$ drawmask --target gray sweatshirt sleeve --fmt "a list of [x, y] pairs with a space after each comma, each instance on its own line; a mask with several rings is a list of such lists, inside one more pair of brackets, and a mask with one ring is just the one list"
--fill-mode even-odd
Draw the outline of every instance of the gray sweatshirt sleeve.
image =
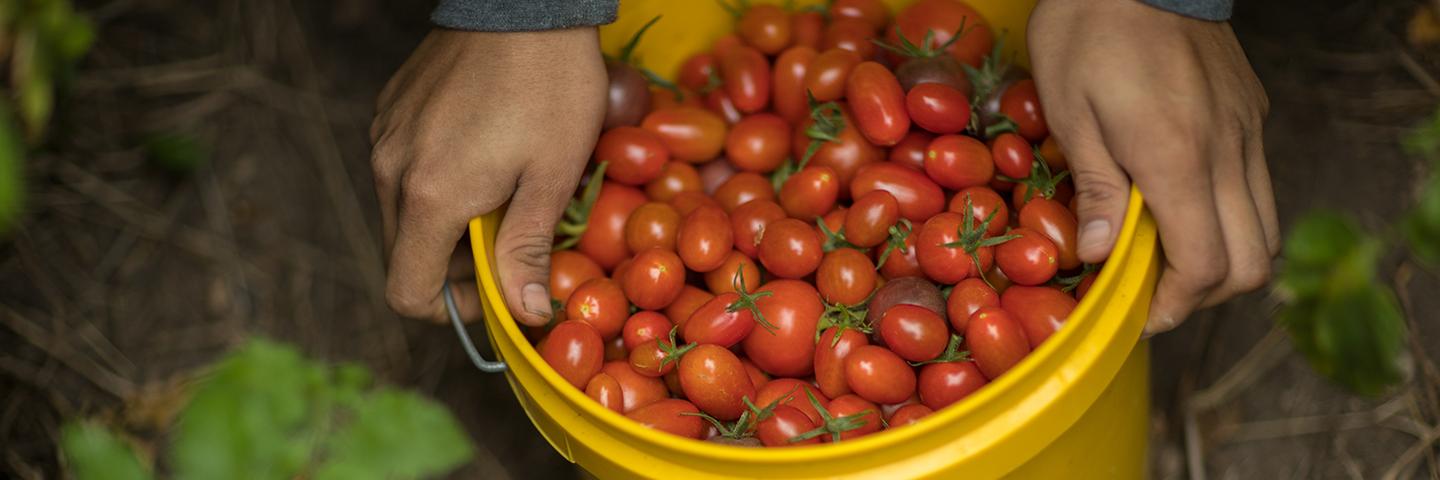
[[455, 29], [475, 31], [504, 32], [550, 30], [584, 26], [594, 26], [613, 22], [617, 16], [618, 0], [440, 0], [438, 7], [431, 13], [431, 21], [437, 26]]
[[1194, 18], [1213, 21], [1224, 21], [1230, 18], [1234, 0], [1142, 0], [1147, 4], [1167, 11]]

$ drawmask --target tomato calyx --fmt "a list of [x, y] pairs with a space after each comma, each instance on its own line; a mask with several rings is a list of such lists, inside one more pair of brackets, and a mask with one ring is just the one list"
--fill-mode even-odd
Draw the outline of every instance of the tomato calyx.
[[975, 271], [989, 286], [989, 280], [984, 277], [979, 256], [980, 248], [996, 246], [1019, 237], [1012, 234], [993, 237], [985, 237], [988, 227], [998, 212], [998, 208], [994, 210], [976, 227], [971, 197], [966, 194], [964, 207], [962, 212], [963, 222], [958, 230], [959, 240], [942, 244], [941, 246], [949, 248], [962, 248], [974, 263]]
[[932, 58], [944, 54], [946, 49], [955, 43], [968, 32], [966, 22], [969, 17], [962, 17], [960, 26], [948, 40], [942, 44], [931, 46], [934, 42], [934, 31], [928, 29], [920, 45], [916, 45], [906, 38], [899, 25], [894, 26], [898, 41], [898, 45], [892, 44], [876, 38], [869, 39], [872, 43], [881, 48], [906, 58]]
[[657, 341], [657, 345], [664, 356], [658, 368], [662, 373], [668, 364], [674, 362], [678, 362], [681, 357], [699, 345], [693, 342], [679, 347], [676, 346], [676, 336], [679, 326], [677, 325], [670, 330], [668, 337], [668, 342], [661, 340]]
[[814, 98], [811, 92], [807, 90], [807, 99], [811, 109], [810, 114], [813, 124], [805, 130], [806, 135], [810, 140], [806, 150], [799, 162], [796, 171], [803, 169], [818, 150], [826, 142], [840, 143], [839, 134], [846, 128], [844, 117], [838, 103], [832, 101], [820, 103]]
[[992, 139], [1003, 133], [1018, 133], [1018, 125], [1009, 116], [1002, 113], [997, 112], [993, 114], [996, 122], [984, 128], [983, 137]]
[[[889, 235], [886, 241], [886, 245], [880, 255], [876, 265], [877, 270], [884, 265], [893, 250], [906, 248], [906, 241], [913, 230], [913, 225], [908, 219], [900, 218], [897, 225], [891, 225], [888, 229]], [[903, 229], [899, 228], [903, 225]]]
[[1099, 271], [1099, 266], [1095, 264], [1084, 263], [1080, 272], [1072, 276], [1057, 276], [1054, 280], [1056, 284], [1062, 287], [1061, 291], [1068, 293], [1074, 291], [1085, 278]]
[[[711, 423], [716, 429], [720, 437], [737, 440], [752, 437], [756, 421], [759, 420], [752, 417], [751, 412], [745, 410], [734, 422], [728, 425], [712, 416], [702, 412], [682, 412], [679, 414], [683, 415], [699, 417]], [[750, 405], [749, 397], [743, 397], [746, 404]]]
[[1031, 201], [1036, 193], [1047, 199], [1052, 199], [1056, 193], [1058, 184], [1069, 176], [1069, 171], [1063, 171], [1058, 174], [1053, 174], [1038, 148], [1032, 146], [1032, 151], [1035, 158], [1032, 162], [1030, 175], [1022, 179], [1015, 179], [997, 173], [996, 178], [1004, 181], [1022, 184], [1028, 186], [1022, 203]]
[[[978, 69], [967, 64], [960, 65], [969, 78], [974, 88], [972, 98], [972, 108], [976, 108], [987, 99], [1003, 84], [1005, 76], [1010, 66], [1003, 58], [1003, 36], [999, 36], [996, 40], [991, 53], [985, 57]], [[972, 115], [972, 121], [977, 117]]]
[[711, 70], [707, 75], [706, 83], [696, 92], [701, 95], [705, 95], [723, 86], [723, 80], [719, 75], [717, 70]]
[[602, 161], [595, 168], [590, 177], [590, 181], [585, 187], [580, 197], [571, 199], [564, 212], [562, 220], [556, 225], [556, 234], [564, 239], [556, 243], [552, 251], [557, 251], [569, 249], [575, 246], [587, 229], [589, 217], [600, 192], [608, 162]]
[[788, 441], [793, 443], [807, 440], [829, 434], [833, 443], [840, 442], [842, 433], [860, 428], [867, 424], [863, 417], [876, 413], [869, 409], [850, 415], [836, 418], [822, 405], [810, 390], [806, 388], [806, 394], [812, 405], [822, 418], [822, 425], [815, 429], [799, 434]]
[[940, 355], [933, 359], [920, 362], [908, 362], [911, 366], [916, 367], [934, 363], [945, 363], [966, 361], [970, 361], [969, 351], [963, 351], [959, 349], [963, 339], [962, 335], [952, 333], [945, 349]]
[[774, 335], [778, 327], [766, 320], [757, 303], [759, 299], [773, 295], [772, 291], [747, 292], [744, 286], [744, 269], [742, 265], [737, 271], [735, 276], [732, 280], [732, 285], [738, 298], [726, 307], [727, 312], [737, 312], [743, 309], [750, 312], [754, 322], [771, 334]]
[[[776, 399], [762, 408], [757, 406], [751, 401], [749, 397], [741, 397], [748, 410], [744, 413], [753, 413], [752, 419], [757, 423], [763, 421], [773, 415], [773, 410], [784, 402], [790, 401], [793, 397], [794, 392], [800, 388], [798, 384], [788, 392], [779, 398]], [[742, 414], [742, 420], [746, 417]]]
[[863, 251], [863, 249], [854, 245], [847, 241], [842, 231], [831, 231], [824, 221], [822, 217], [816, 216], [816, 224], [821, 231], [825, 238], [822, 245], [822, 251], [826, 253], [842, 248], [851, 248]]
[[657, 15], [636, 31], [622, 48], [615, 60], [621, 63], [629, 65], [633, 65], [633, 54], [638, 44], [645, 33], [650, 28], [661, 19], [662, 15]]
[[846, 329], [853, 329], [868, 335], [873, 332], [874, 327], [866, 319], [868, 312], [868, 303], [876, 292], [872, 292], [864, 300], [853, 305], [824, 303], [825, 309], [816, 327], [815, 342], [819, 342], [823, 332], [828, 329], [835, 329], [830, 347], [837, 346], [841, 336]]

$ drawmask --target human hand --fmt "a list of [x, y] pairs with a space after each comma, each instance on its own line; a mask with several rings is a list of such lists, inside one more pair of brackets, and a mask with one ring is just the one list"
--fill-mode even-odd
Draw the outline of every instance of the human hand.
[[526, 325], [544, 325], [552, 316], [548, 289], [549, 257], [555, 225], [578, 183], [597, 138], [605, 110], [607, 79], [594, 27], [540, 32], [491, 33], [436, 29], [431, 33], [389, 82], [378, 98], [377, 116], [371, 128], [372, 168], [381, 209], [388, 266], [386, 297], [390, 307], [403, 316], [442, 321], [447, 318], [442, 295], [442, 283], [449, 278], [461, 317], [470, 322], [482, 315], [469, 245], [458, 245], [470, 219], [510, 204], [497, 234], [495, 256], [503, 294], [516, 319]]
[[1131, 181], [1139, 188], [1158, 225], [1165, 262], [1144, 332], [1147, 336], [1173, 329], [1197, 308], [1209, 307], [1268, 283], [1271, 261], [1281, 244], [1270, 179], [1264, 157], [1262, 127], [1269, 101], [1228, 24], [1192, 19], [1144, 5], [1138, 0], [1096, 0], [1087, 2], [1042, 0], [1031, 14], [1028, 36], [1033, 72], [1051, 132], [1061, 144], [1076, 182], [1079, 223], [1079, 257], [1087, 263], [1103, 262], [1113, 247], [1124, 217]]

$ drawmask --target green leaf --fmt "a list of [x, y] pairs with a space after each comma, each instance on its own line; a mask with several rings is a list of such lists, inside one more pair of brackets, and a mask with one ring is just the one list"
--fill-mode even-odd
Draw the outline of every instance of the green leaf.
[[1402, 228], [1411, 251], [1418, 259], [1431, 266], [1440, 265], [1440, 174], [1430, 180], [1418, 203], [1405, 219]]
[[415, 394], [389, 389], [381, 389], [370, 396], [357, 407], [354, 420], [328, 441], [328, 459], [318, 470], [315, 479], [376, 479], [425, 477], [443, 474], [469, 460], [473, 453], [473, 446], [450, 413], [442, 406]]
[[63, 428], [60, 441], [62, 450], [69, 472], [78, 480], [141, 480], [155, 478], [140, 462], [128, 444], [105, 428], [94, 423], [79, 422], [68, 424]]
[[24, 206], [24, 189], [23, 168], [24, 153], [23, 142], [7, 104], [0, 100], [0, 236], [9, 231], [18, 220]]

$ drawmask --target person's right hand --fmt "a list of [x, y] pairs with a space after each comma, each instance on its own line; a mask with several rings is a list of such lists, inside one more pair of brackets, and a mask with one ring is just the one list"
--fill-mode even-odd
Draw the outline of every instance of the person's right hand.
[[389, 82], [378, 98], [377, 115], [371, 129], [372, 165], [382, 216], [388, 265], [386, 297], [390, 307], [403, 316], [441, 321], [447, 319], [441, 285], [448, 279], [463, 319], [470, 321], [480, 318], [481, 310], [468, 245], [458, 245], [470, 219], [510, 204], [497, 234], [495, 256], [505, 300], [517, 320], [526, 325], [543, 325], [552, 318], [548, 280], [553, 230], [575, 188], [596, 142], [605, 111], [607, 78], [594, 27], [541, 32], [489, 33], [437, 29], [430, 34]]

